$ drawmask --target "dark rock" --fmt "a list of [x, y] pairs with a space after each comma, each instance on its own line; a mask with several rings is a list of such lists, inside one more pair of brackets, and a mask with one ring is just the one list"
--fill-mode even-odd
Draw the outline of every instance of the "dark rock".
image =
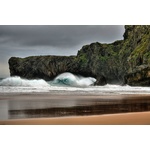
[[125, 83], [133, 86], [150, 86], [150, 66], [148, 65], [142, 65], [137, 67], [133, 70], [133, 71], [125, 76]]
[[133, 39], [132, 42], [132, 50], [130, 54], [127, 58], [128, 63], [128, 67], [129, 67], [125, 76], [125, 80], [126, 84], [128, 84], [134, 86], [149, 86], [150, 84], [150, 79], [149, 75], [150, 67], [150, 26], [144, 25], [146, 26], [134, 26], [132, 30], [130, 30], [130, 35], [128, 32], [128, 36]]
[[98, 75], [97, 80], [95, 84], [96, 85], [106, 85], [107, 83], [106, 78], [103, 76], [99, 76]]
[[73, 70], [74, 66], [72, 63], [74, 58], [76, 57], [72, 56], [69, 57], [65, 56], [30, 56], [32, 57], [23, 58], [19, 58], [13, 57], [9, 59], [9, 67], [11, 76], [18, 76], [29, 79], [40, 78], [47, 80], [50, 80], [57, 76], [58, 74], [62, 73], [67, 70], [70, 72]]

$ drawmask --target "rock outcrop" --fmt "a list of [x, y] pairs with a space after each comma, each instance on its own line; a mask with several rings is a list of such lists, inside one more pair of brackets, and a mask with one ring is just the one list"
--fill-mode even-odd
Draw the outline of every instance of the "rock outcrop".
[[33, 56], [24, 58], [11, 57], [9, 60], [9, 64], [10, 72], [11, 76], [18, 76], [29, 79], [41, 78], [46, 80], [50, 80], [57, 76], [57, 75], [66, 71], [67, 69], [70, 73], [71, 72], [74, 66], [73, 64], [75, 57], [73, 56], [68, 57], [66, 56]]
[[104, 85], [107, 83], [116, 83], [134, 85], [140, 85], [145, 86], [150, 85], [150, 26], [139, 26], [129, 25], [125, 27], [124, 40], [116, 41], [110, 44], [93, 43], [84, 46], [78, 51], [77, 56], [33, 56], [25, 58], [19, 58], [13, 57], [9, 59], [9, 63], [10, 73], [11, 76], [17, 75], [26, 78], [30, 79], [37, 78], [42, 78], [46, 80], [51, 80], [59, 74], [65, 72], [69, 72], [85, 76], [91, 76], [97, 79], [96, 85]]
[[150, 46], [150, 26], [146, 25], [144, 27], [144, 25], [142, 26], [127, 26], [126, 29], [125, 39], [128, 40], [130, 37], [131, 45], [131, 52], [127, 59], [129, 69], [128, 69], [126, 74], [125, 77], [125, 83], [134, 86], [149, 86], [150, 84]]

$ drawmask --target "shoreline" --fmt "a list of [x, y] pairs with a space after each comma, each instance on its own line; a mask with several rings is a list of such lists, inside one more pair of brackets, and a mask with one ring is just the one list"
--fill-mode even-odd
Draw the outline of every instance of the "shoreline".
[[10, 120], [0, 121], [0, 125], [150, 125], [150, 111], [146, 112], [127, 113], [114, 114], [104, 115], [85, 116], [73, 117], [67, 117], [49, 118], [42, 118], [24, 119], [14, 119]]

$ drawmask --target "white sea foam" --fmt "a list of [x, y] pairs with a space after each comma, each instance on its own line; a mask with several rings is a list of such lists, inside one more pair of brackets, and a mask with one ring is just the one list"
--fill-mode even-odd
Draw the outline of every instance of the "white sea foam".
[[47, 82], [41, 79], [39, 80], [32, 80], [22, 79], [19, 77], [11, 77], [4, 79], [1, 81], [0, 82], [0, 93], [25, 93], [40, 92], [62, 94], [84, 94], [103, 95], [109, 95], [128, 94], [150, 94], [150, 87], [132, 87], [128, 85], [124, 86], [118, 85], [112, 85], [108, 84], [103, 86], [89, 86], [91, 85], [96, 81], [94, 78], [90, 77], [86, 78], [79, 76], [74, 75], [69, 73], [65, 74], [62, 74], [57, 77], [52, 81], [51, 82]]
[[126, 85], [128, 86], [112, 85], [108, 85], [110, 84], [103, 86], [96, 86], [80, 87], [62, 86], [46, 86], [42, 87], [38, 86], [34, 87], [14, 86], [0, 86], [0, 93], [29, 93], [36, 92], [60, 94], [73, 94], [71, 93], [78, 95], [82, 94], [101, 95], [110, 95], [127, 94], [150, 94], [150, 88], [148, 87], [133, 87]]
[[31, 80], [23, 79], [17, 76], [15, 77], [9, 77], [5, 79], [4, 79], [0, 82], [0, 86], [15, 86], [30, 87], [38, 87], [49, 86], [49, 84], [45, 81], [43, 79], [35, 80], [37, 79]]

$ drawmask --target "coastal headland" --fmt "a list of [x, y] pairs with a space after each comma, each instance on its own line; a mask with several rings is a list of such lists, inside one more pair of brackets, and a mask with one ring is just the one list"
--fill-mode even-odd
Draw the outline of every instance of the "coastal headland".
[[18, 76], [29, 79], [41, 78], [48, 81], [54, 79], [58, 75], [65, 72], [69, 72], [75, 74], [87, 77], [93, 77], [97, 79], [96, 85], [104, 85], [108, 83], [111, 84], [111, 83], [126, 84], [133, 86], [150, 86], [150, 25], [125, 25], [125, 32], [123, 36], [124, 38], [123, 40], [119, 40], [109, 44], [103, 44], [98, 42], [92, 43], [88, 45], [84, 45], [78, 52], [76, 56], [51, 56], [53, 55], [45, 56], [32, 56], [24, 58], [12, 57], [9, 60], [9, 67], [11, 76]]

